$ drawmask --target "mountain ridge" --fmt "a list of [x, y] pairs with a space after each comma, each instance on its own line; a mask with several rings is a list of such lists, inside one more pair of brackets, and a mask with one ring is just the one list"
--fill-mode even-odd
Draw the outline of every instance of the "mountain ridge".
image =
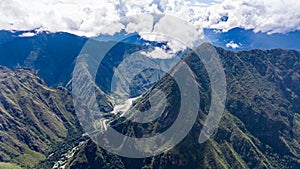
[[0, 114], [1, 118], [0, 133], [0, 147], [1, 151], [0, 156], [1, 161], [12, 161], [24, 167], [33, 167], [41, 161], [46, 159], [46, 155], [49, 155], [55, 148], [59, 144], [64, 142], [72, 137], [76, 138], [81, 137], [81, 128], [75, 114], [72, 104], [71, 94], [65, 88], [58, 88], [54, 89], [47, 87], [42, 79], [37, 77], [35, 73], [26, 69], [17, 69], [13, 71], [5, 67], [0, 67], [0, 75], [1, 79], [0, 84], [1, 88], [0, 95]]
[[[67, 160], [67, 168], [92, 168], [96, 166], [106, 168], [208, 168], [300, 168], [300, 147], [299, 143], [300, 137], [300, 108], [298, 104], [300, 100], [300, 52], [292, 50], [275, 49], [263, 51], [255, 49], [247, 51], [233, 52], [215, 47], [220, 57], [226, 74], [228, 95], [226, 106], [226, 110], [218, 128], [210, 139], [205, 144], [197, 144], [198, 137], [208, 112], [210, 101], [210, 82], [204, 66], [195, 56], [191, 55], [184, 59], [196, 75], [200, 90], [201, 101], [197, 121], [192, 130], [184, 140], [172, 150], [151, 158], [141, 159], [130, 159], [117, 156], [109, 153], [97, 146], [90, 140], [83, 143], [71, 158]], [[25, 136], [16, 137], [23, 147], [23, 151], [10, 148], [14, 141], [8, 143], [0, 139], [2, 144], [6, 143], [6, 151], [1, 151], [1, 161], [10, 161], [26, 166], [33, 166], [25, 163], [22, 159], [16, 159], [16, 156], [28, 155], [40, 160], [33, 162], [41, 168], [47, 168], [52, 167], [54, 162], [61, 157], [60, 149], [64, 149], [63, 154], [75, 146], [82, 134], [80, 127], [75, 122], [77, 118], [72, 107], [72, 98], [68, 90], [62, 87], [49, 88], [42, 79], [49, 78], [49, 74], [39, 74], [40, 70], [16, 69], [14, 71], [0, 66], [1, 104], [6, 103], [1, 108], [2, 119], [19, 119], [14, 122], [10, 120], [16, 126], [32, 126], [42, 131], [40, 136], [34, 136], [36, 131], [27, 130], [39, 141], [28, 141]], [[57, 107], [67, 114], [60, 115], [54, 126], [49, 123], [50, 116], [44, 119], [47, 121], [41, 122], [42, 118], [36, 118], [38, 113], [30, 110], [34, 107], [52, 112], [58, 116]], [[62, 76], [53, 85], [64, 84], [71, 75], [73, 66], [69, 66], [66, 74]], [[1, 122], [1, 130], [7, 129], [11, 131], [4, 131], [14, 136], [18, 132], [7, 122]], [[156, 84], [168, 91], [172, 91], [173, 81], [164, 80]], [[24, 106], [25, 113], [19, 107], [23, 98], [16, 93], [16, 85], [26, 97], [24, 102], [30, 105]], [[138, 101], [134, 104], [143, 108], [148, 108], [147, 102]], [[31, 114], [31, 121], [27, 122], [23, 119], [22, 114]], [[114, 53], [124, 54], [128, 49], [138, 49], [128, 47]], [[76, 130], [70, 134], [72, 141], [68, 140], [67, 135], [72, 128]], [[46, 97], [49, 93], [56, 96], [51, 101]], [[11, 48], [2, 47], [7, 53], [14, 52]], [[170, 92], [171, 101], [176, 99], [176, 94]], [[53, 152], [57, 152], [53, 158], [45, 158]], [[50, 70], [55, 69], [63, 71], [54, 65]], [[70, 63], [74, 63], [72, 54]], [[1, 55], [2, 59], [10, 55]], [[146, 96], [139, 100], [148, 100]], [[17, 67], [17, 62], [10, 66]], [[147, 132], [151, 134], [151, 130], [146, 128]], [[57, 145], [58, 149], [49, 145]], [[172, 112], [172, 106], [167, 114]], [[13, 156], [6, 153], [11, 151]], [[170, 116], [170, 123], [174, 116]], [[30, 54], [30, 49], [28, 51], [25, 55]], [[36, 75], [42, 76], [39, 79]], [[125, 46], [129, 44], [121, 43]]]
[[[197, 121], [192, 130], [184, 140], [173, 149], [160, 155], [154, 157], [137, 160], [120, 157], [117, 161], [121, 160], [126, 169], [131, 167], [140, 168], [296, 168], [300, 167], [299, 154], [299, 110], [298, 101], [300, 95], [299, 90], [300, 68], [299, 70], [300, 53], [296, 51], [277, 49], [265, 51], [259, 50], [242, 51], [237, 53], [229, 51], [216, 47], [217, 52], [220, 56], [226, 74], [228, 95], [226, 106], [226, 110], [218, 128], [210, 139], [205, 144], [198, 144], [197, 140], [204, 121], [207, 115], [207, 106], [209, 106], [209, 98], [208, 94], [209, 90], [209, 79], [204, 67], [194, 54], [184, 59], [188, 64], [196, 75], [199, 84], [201, 96], [203, 96]], [[81, 147], [78, 155], [71, 158], [67, 166], [70, 168], [78, 168], [93, 167], [94, 162], [93, 158], [86, 161], [82, 159], [89, 155], [83, 150], [87, 147], [92, 146], [93, 142], [88, 142]], [[165, 80], [157, 84], [168, 90], [172, 85], [172, 81]], [[147, 107], [146, 102], [142, 100], [134, 105], [142, 105], [139, 107]], [[135, 130], [135, 126], [125, 125], [126, 130], [130, 131]], [[98, 163], [102, 163], [101, 159], [97, 158]], [[170, 96], [176, 97], [171, 92]], [[100, 152], [97, 157], [101, 156]]]

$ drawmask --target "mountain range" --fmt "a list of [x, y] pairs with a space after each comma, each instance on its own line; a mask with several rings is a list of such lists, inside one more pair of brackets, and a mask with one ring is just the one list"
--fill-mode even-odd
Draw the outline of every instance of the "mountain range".
[[[195, 74], [201, 97], [199, 105], [198, 117], [191, 131], [183, 141], [171, 150], [154, 157], [139, 159], [126, 158], [112, 154], [98, 146], [84, 134], [75, 112], [69, 85], [77, 56], [87, 39], [64, 33], [42, 33], [32, 37], [25, 37], [13, 36], [7, 32], [0, 39], [0, 83], [1, 89], [0, 94], [0, 162], [13, 163], [25, 168], [57, 168], [61, 167], [74, 168], [187, 168], [300, 168], [300, 105], [300, 52], [293, 50], [276, 49], [268, 50], [260, 50], [256, 49], [236, 52], [225, 50], [219, 47], [214, 47], [220, 56], [227, 80], [227, 96], [225, 112], [217, 129], [209, 140], [202, 144], [198, 143], [199, 134], [207, 116], [211, 98], [210, 80], [203, 64], [192, 52], [188, 53], [184, 60]], [[111, 123], [119, 124], [114, 127], [124, 134], [139, 137], [139, 132], [150, 135], [154, 132], [160, 132], [171, 125], [175, 118], [178, 111], [176, 102], [179, 98], [175, 82], [168, 75], [155, 84], [138, 88], [149, 75], [145, 71], [143, 75], [136, 79], [134, 95], [139, 94], [139, 90], [146, 94], [134, 102], [134, 106], [141, 110], [149, 108], [147, 93], [156, 88], [161, 88], [165, 92], [169, 99], [164, 121], [157, 121], [153, 124], [140, 128], [125, 119]], [[125, 42], [119, 42], [110, 52], [103, 64], [108, 65], [109, 69], [102, 70], [103, 74], [98, 75], [97, 83], [102, 90], [100, 99], [109, 97], [109, 80], [112, 76], [112, 71], [129, 52], [142, 49], [142, 45]], [[114, 108], [115, 103], [104, 100], [109, 112]], [[102, 41], [98, 45], [104, 45], [110, 42]]]
[[[134, 159], [119, 157], [118, 158], [98, 147], [91, 141], [87, 141], [78, 148], [77, 154], [68, 161], [68, 167], [73, 168], [299, 168], [299, 107], [297, 103], [299, 103], [299, 52], [279, 49], [265, 51], [259, 50], [244, 51], [236, 53], [225, 50], [221, 48], [216, 48], [221, 57], [222, 62], [226, 72], [228, 94], [225, 113], [219, 125], [217, 130], [209, 140], [203, 144], [197, 143], [198, 135], [207, 115], [210, 102], [209, 91], [209, 83], [208, 76], [203, 65], [193, 54], [186, 57], [185, 60], [196, 74], [200, 90], [201, 100], [199, 114], [196, 122], [192, 130], [186, 138], [172, 150], [151, 158], [139, 159]], [[139, 132], [146, 134], [152, 131], [160, 131], [159, 127], [152, 128], [148, 126], [141, 129], [125, 120], [125, 133], [123, 125], [123, 134], [137, 136]], [[172, 119], [166, 119], [157, 126], [172, 123], [174, 117], [173, 113], [176, 113], [176, 102], [178, 95], [174, 92], [167, 93], [171, 101], [168, 106], [171, 106], [166, 113]], [[174, 91], [174, 82], [166, 78], [154, 86], [167, 91]], [[147, 107], [147, 95], [135, 104], [142, 109]], [[111, 161], [107, 167], [107, 155]]]

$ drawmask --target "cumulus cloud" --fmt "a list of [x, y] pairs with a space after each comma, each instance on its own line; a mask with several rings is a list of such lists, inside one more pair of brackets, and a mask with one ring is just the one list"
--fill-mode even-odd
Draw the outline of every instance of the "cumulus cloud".
[[[300, 4], [298, 0], [291, 0], [287, 1], [279, 0], [225, 0], [219, 4], [215, 4], [205, 9], [205, 12], [200, 14], [196, 18], [198, 24], [202, 24], [204, 27], [222, 29], [220, 30], [227, 31], [235, 27], [239, 27], [247, 29], [254, 29], [255, 32], [280, 33], [284, 33], [300, 29]], [[226, 21], [222, 21], [222, 17], [226, 16]]]
[[170, 50], [167, 52], [170, 54], [175, 54], [176, 52], [187, 48], [187, 47], [192, 48], [199, 39], [204, 38], [201, 36], [203, 36], [202, 32], [198, 30], [191, 24], [185, 21], [172, 16], [167, 15], [160, 18], [159, 18], [157, 22], [150, 23], [151, 27], [150, 32], [136, 32], [140, 34], [143, 39], [151, 41], [163, 42], [167, 42], [167, 46]]
[[30, 32], [24, 32], [26, 33], [22, 33], [22, 34], [18, 36], [21, 37], [31, 37], [36, 35], [36, 33]]
[[114, 23], [107, 25], [109, 26], [104, 26], [99, 33], [102, 34], [111, 35], [112, 37], [115, 33], [119, 32], [125, 28], [125, 27], [122, 23], [116, 22]]
[[118, 2], [113, 0], [100, 1], [90, 0], [42, 0], [2, 0], [0, 3], [0, 13], [1, 17], [0, 22], [0, 29], [11, 30], [34, 30], [32, 29], [47, 30], [53, 32], [63, 31], [79, 35], [94, 36], [100, 32], [102, 26], [108, 24], [112, 21], [119, 19], [119, 15], [116, 9]]
[[138, 20], [136, 20], [130, 24], [117, 24], [109, 30], [102, 29], [104, 26], [125, 16], [154, 13], [157, 14], [168, 14], [182, 19], [194, 25], [200, 33], [203, 28], [215, 28], [224, 31], [237, 27], [248, 29], [252, 29], [256, 32], [279, 33], [284, 33], [300, 29], [300, 4], [298, 0], [289, 0], [285, 1], [281, 0], [216, 0], [214, 1], [206, 0], [121, 0], [117, 1], [113, 0], [102, 0], [100, 1], [92, 0], [14, 0], [0, 0], [0, 29], [11, 30], [30, 30], [34, 29], [43, 30], [47, 30], [53, 32], [63, 31], [91, 37], [102, 33], [113, 34], [121, 29], [125, 29], [130, 32], [139, 32], [148, 30], [151, 27], [140, 20], [146, 20], [151, 21], [146, 15]]
[[147, 33], [152, 31], [153, 27], [153, 22], [154, 24], [153, 17], [154, 16], [147, 14], [139, 14], [138, 17], [133, 17], [135, 16], [130, 17], [130, 15], [125, 22], [127, 23], [125, 31], [128, 33]]
[[231, 41], [225, 45], [227, 46], [225, 47], [229, 48], [236, 49], [240, 47], [241, 46], [233, 41]]
[[[119, 24], [123, 26], [117, 26], [119, 28], [123, 27], [125, 31], [129, 34], [134, 33], [138, 33], [142, 39], [146, 40], [166, 43], [163, 50], [165, 51], [168, 56], [165, 56], [161, 53], [159, 53], [163, 58], [167, 58], [175, 54], [179, 51], [183, 50], [187, 48], [192, 48], [203, 39], [204, 39], [202, 31], [198, 30], [198, 29], [188, 22], [173, 16], [167, 15], [157, 15], [147, 14], [143, 14], [135, 15], [121, 18], [119, 21], [106, 26], [104, 29], [106, 31], [101, 31], [101, 34], [111, 34], [115, 31], [108, 32], [107, 30], [112, 30], [110, 29], [117, 27], [115, 26]], [[148, 54], [158, 54], [158, 50], [157, 49]], [[121, 29], [118, 29], [117, 32], [121, 32]]]
[[167, 52], [165, 52], [167, 51], [163, 49], [158, 47], [155, 47], [154, 50], [150, 51], [151, 52], [146, 52], [144, 51], [140, 52], [141, 54], [146, 56], [150, 58], [159, 59], [168, 59], [173, 57], [173, 55]]

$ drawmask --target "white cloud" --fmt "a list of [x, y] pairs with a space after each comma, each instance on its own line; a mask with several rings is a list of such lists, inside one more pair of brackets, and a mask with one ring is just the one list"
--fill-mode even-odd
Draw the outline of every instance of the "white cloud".
[[153, 17], [153, 16], [149, 14], [141, 14], [137, 17], [128, 17], [128, 21], [125, 22], [129, 23], [126, 25], [126, 29], [125, 29], [127, 33], [134, 33], [151, 32], [153, 28], [153, 22], [154, 24]]
[[[202, 23], [204, 27], [223, 29], [221, 30], [226, 31], [236, 27], [241, 27], [247, 29], [254, 29], [255, 32], [280, 33], [284, 33], [300, 29], [300, 4], [298, 0], [291, 0], [287, 1], [281, 0], [225, 0], [220, 4], [216, 4], [209, 7], [205, 10], [204, 15], [202, 12], [197, 18], [197, 20]], [[221, 22], [220, 19], [223, 16], [227, 16], [228, 20], [225, 22]]]
[[119, 15], [116, 6], [118, 2], [113, 0], [109, 1], [79, 0], [51, 0], [53, 1], [45, 0], [0, 0], [0, 29], [11, 30], [30, 30], [39, 28], [44, 30], [48, 30], [52, 32], [64, 31], [79, 35], [92, 36], [97, 35], [103, 26], [108, 24], [112, 21], [119, 19]]
[[119, 32], [126, 27], [121, 23], [116, 22], [114, 23], [108, 25], [110, 26], [104, 26], [101, 30], [101, 34], [114, 35], [115, 33]]
[[[47, 30], [52, 32], [63, 31], [79, 35], [91, 36], [95, 36], [102, 32], [102, 28], [106, 25], [124, 16], [136, 15], [144, 13], [166, 14], [175, 16], [191, 23], [198, 29], [201, 34], [201, 28], [217, 28], [226, 31], [236, 27], [241, 27], [247, 29], [252, 29], [256, 32], [260, 31], [270, 33], [283, 33], [296, 30], [300, 30], [300, 4], [298, 0], [226, 0], [222, 1], [218, 0], [214, 1], [204, 0], [142, 0], [102, 0], [100, 1], [92, 0], [15, 0], [0, 0], [0, 29], [11, 30], [30, 30], [34, 29]], [[149, 26], [138, 20], [131, 24], [127, 25], [126, 29], [131, 32], [135, 31], [138, 32], [148, 30]], [[111, 35], [124, 27], [118, 23], [112, 30], [104, 30]], [[225, 16], [228, 18], [227, 21], [220, 19]]]
[[141, 54], [146, 56], [150, 58], [159, 59], [168, 59], [173, 57], [173, 54], [171, 53], [166, 52], [164, 49], [157, 47], [155, 47], [154, 50], [150, 51], [151, 52], [146, 52], [144, 51], [140, 52]]
[[168, 35], [171, 37], [169, 38], [176, 37], [177, 39], [177, 41], [181, 41], [183, 43], [187, 43], [186, 46], [191, 47], [194, 45], [192, 43], [201, 38], [202, 34], [201, 32], [197, 30], [194, 26], [190, 24], [186, 21], [181, 20], [174, 18], [176, 17], [168, 16], [164, 16], [155, 24], [153, 33], [154, 32], [160, 33], [163, 34]]
[[240, 47], [241, 46], [233, 41], [231, 41], [225, 45], [227, 46], [225, 47], [229, 48], [236, 49]]
[[22, 33], [22, 34], [18, 36], [21, 37], [31, 37], [36, 35], [36, 33], [30, 32], [24, 32], [26, 33]]
[[169, 56], [170, 55], [174, 54], [179, 51], [188, 48], [186, 47], [192, 48], [195, 44], [196, 41], [202, 38], [202, 32], [196, 29], [194, 26], [187, 22], [172, 16], [167, 15], [160, 18], [157, 22], [149, 23], [151, 26], [150, 32], [138, 32], [141, 36], [144, 39], [152, 41], [163, 42], [167, 42], [167, 47], [171, 48], [168, 52]]

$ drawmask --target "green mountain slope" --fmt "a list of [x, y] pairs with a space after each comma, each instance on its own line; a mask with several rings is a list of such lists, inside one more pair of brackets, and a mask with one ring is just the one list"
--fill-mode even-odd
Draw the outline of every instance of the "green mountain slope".
[[[47, 87], [43, 81], [35, 73], [25, 69], [18, 69], [14, 71], [0, 66], [0, 157], [1, 165], [16, 167], [8, 163], [14, 163], [25, 168], [49, 168], [63, 166], [76, 169], [113, 168], [197, 168], [290, 168], [295, 169], [300, 168], [300, 86], [300, 52], [277, 49], [268, 51], [254, 50], [235, 53], [220, 48], [216, 48], [221, 58], [226, 75], [227, 83], [227, 93], [226, 109], [218, 128], [207, 142], [199, 145], [198, 138], [209, 111], [211, 90], [208, 75], [201, 61], [192, 53], [184, 59], [195, 74], [201, 97], [199, 104], [200, 108], [196, 122], [191, 131], [184, 140], [170, 151], [154, 157], [141, 159], [129, 159], [112, 154], [99, 147], [93, 142], [82, 137], [82, 131], [74, 111], [71, 94], [65, 89], [61, 87], [55, 89]], [[152, 76], [146, 71], [135, 79], [131, 87], [134, 96], [141, 93], [136, 86], [142, 85], [142, 92], [148, 90], [145, 94], [134, 102], [134, 107], [142, 111], [149, 109], [149, 92], [157, 88], [163, 90], [168, 99], [162, 121], [156, 121], [148, 125], [140, 125], [123, 118], [117, 118], [111, 122], [117, 130], [126, 135], [140, 137], [144, 135], [150, 136], [157, 132], [161, 132], [168, 128], [173, 123], [177, 116], [179, 95], [175, 81], [170, 76], [166, 76], [148, 91], [149, 86], [143, 86], [145, 80]], [[98, 96], [100, 105], [110, 110], [114, 103], [109, 103], [107, 97]]]
[[[210, 82], [206, 71], [200, 60], [192, 54], [185, 59], [196, 75], [199, 86], [201, 99], [200, 108], [197, 121], [192, 130], [182, 142], [170, 151], [152, 158], [138, 159], [131, 159], [115, 156], [110, 154], [98, 147], [93, 142], [88, 141], [79, 147], [79, 149], [73, 157], [69, 159], [67, 168], [180, 168], [295, 168], [300, 168], [300, 148], [299, 141], [300, 129], [299, 113], [300, 79], [300, 52], [277, 49], [266, 51], [256, 50], [244, 51], [237, 53], [224, 50], [220, 48], [216, 48], [221, 58], [227, 78], [227, 87], [228, 93], [225, 112], [218, 128], [210, 139], [202, 145], [198, 143], [199, 134], [207, 115], [210, 102]], [[172, 115], [176, 112], [176, 100], [177, 96], [173, 81], [166, 77], [154, 87], [164, 89], [171, 101], [167, 105], [170, 109], [166, 112], [169, 118], [166, 123], [171, 124], [176, 116]], [[115, 128], [127, 135], [133, 135], [137, 136], [138, 131], [142, 131], [143, 134], [151, 134], [152, 130], [160, 132], [164, 128], [152, 127], [156, 125], [149, 125], [141, 130], [131, 123], [127, 120], [122, 120], [119, 126]], [[148, 98], [147, 93], [134, 104], [142, 110], [149, 108], [147, 101]], [[109, 164], [119, 164], [117, 165], [106, 165]]]
[[81, 136], [81, 130], [72, 105], [72, 99], [70, 94], [66, 89], [62, 88], [53, 89], [46, 86], [42, 79], [38, 78], [34, 73], [28, 70], [22, 69], [14, 71], [8, 69], [4, 67], [0, 67], [0, 137], [0, 161], [16, 163], [24, 167], [33, 167], [42, 160], [46, 159], [49, 154], [62, 143], [67, 140], [75, 139]]

